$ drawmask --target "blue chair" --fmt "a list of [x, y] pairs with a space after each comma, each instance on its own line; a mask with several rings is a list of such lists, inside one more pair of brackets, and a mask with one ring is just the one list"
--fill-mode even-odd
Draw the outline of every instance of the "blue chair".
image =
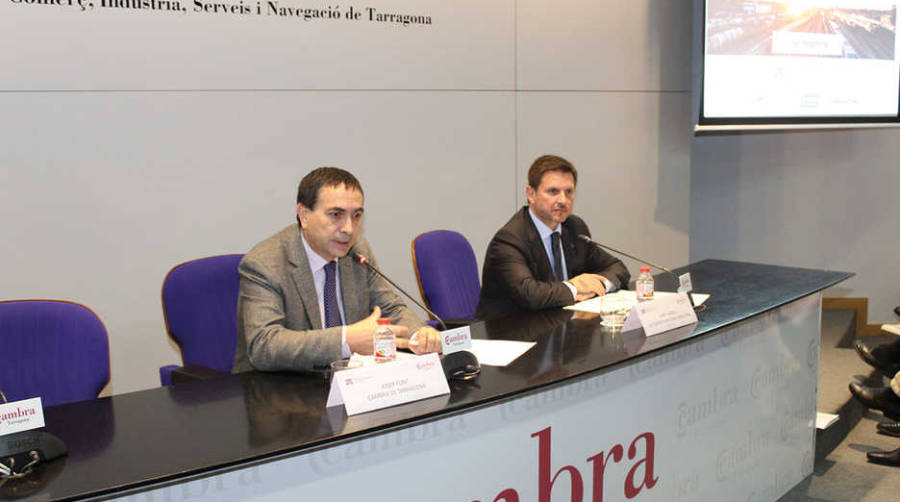
[[108, 335], [105, 326], [96, 314], [88, 308], [78, 303], [52, 300], [17, 300], [0, 302], [0, 388], [11, 402], [41, 396], [43, 407], [96, 398], [110, 380], [110, 364]]
[[447, 230], [436, 230], [421, 234], [412, 241], [412, 258], [420, 293], [426, 305], [440, 317], [455, 323], [473, 319], [478, 303], [481, 289], [476, 258], [473, 250], [467, 239], [460, 233]]
[[[230, 373], [233, 363], [237, 337], [236, 316], [239, 284], [238, 265], [244, 254], [231, 254], [203, 258], [180, 264], [171, 269], [164, 280], [162, 292], [162, 301], [166, 327], [169, 337], [179, 346], [182, 356], [182, 367], [188, 372], [199, 378], [221, 373]], [[163, 386], [172, 384], [172, 372], [178, 369], [177, 364], [160, 367], [160, 381]]]

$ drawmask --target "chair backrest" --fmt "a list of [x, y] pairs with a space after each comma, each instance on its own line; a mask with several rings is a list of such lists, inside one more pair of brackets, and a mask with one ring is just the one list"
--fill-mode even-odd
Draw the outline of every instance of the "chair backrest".
[[233, 364], [237, 333], [236, 324], [236, 315], [239, 283], [238, 266], [243, 254], [232, 254], [198, 259], [178, 265], [169, 272], [164, 280], [162, 292], [163, 309], [168, 334], [181, 348], [183, 365], [198, 365], [230, 373]]
[[44, 406], [95, 398], [109, 381], [110, 375], [109, 341], [105, 326], [95, 313], [81, 304], [54, 300], [16, 300], [0, 302], [0, 388], [11, 402], [40, 396]]
[[473, 249], [465, 237], [457, 232], [446, 230], [436, 230], [421, 234], [412, 241], [412, 258], [421, 295], [426, 305], [442, 318], [468, 319], [473, 317], [478, 304], [481, 289], [476, 259]]

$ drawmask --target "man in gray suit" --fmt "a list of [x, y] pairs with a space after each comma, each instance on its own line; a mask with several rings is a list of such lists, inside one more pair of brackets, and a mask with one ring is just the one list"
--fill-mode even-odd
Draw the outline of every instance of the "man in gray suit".
[[239, 264], [240, 286], [237, 314], [238, 337], [233, 368], [234, 373], [255, 369], [265, 371], [312, 371], [324, 369], [333, 361], [349, 357], [352, 353], [371, 354], [373, 350], [373, 335], [380, 317], [389, 317], [398, 336], [398, 346], [408, 346], [414, 353], [439, 352], [441, 347], [439, 333], [412, 314], [385, 281], [354, 260], [356, 253], [365, 256], [374, 265], [374, 258], [365, 239], [360, 236], [364, 209], [363, 188], [351, 173], [337, 168], [323, 167], [311, 171], [300, 182], [297, 199], [297, 224], [293, 224], [255, 246]]

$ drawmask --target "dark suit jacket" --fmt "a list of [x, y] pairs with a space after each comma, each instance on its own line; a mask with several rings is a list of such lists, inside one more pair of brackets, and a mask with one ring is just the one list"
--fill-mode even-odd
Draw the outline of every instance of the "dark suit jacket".
[[[573, 304], [572, 294], [566, 285], [554, 279], [550, 261], [526, 206], [512, 217], [495, 235], [489, 245], [483, 267], [481, 296], [476, 314], [477, 318], [494, 318], [516, 311], [552, 308]], [[561, 239], [569, 279], [584, 273], [601, 274], [620, 288], [628, 284], [630, 275], [621, 261], [601, 249], [578, 238], [579, 234], [591, 235], [587, 226], [578, 216], [572, 215], [561, 226]]]

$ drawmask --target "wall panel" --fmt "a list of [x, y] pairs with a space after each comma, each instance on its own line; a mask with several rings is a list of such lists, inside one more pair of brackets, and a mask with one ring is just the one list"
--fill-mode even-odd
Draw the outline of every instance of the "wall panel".
[[155, 368], [178, 359], [166, 340], [160, 304], [161, 283], [170, 266], [196, 257], [246, 251], [257, 242], [292, 222], [298, 181], [308, 170], [321, 165], [338, 165], [357, 174], [367, 194], [366, 232], [384, 270], [410, 291], [417, 292], [410, 257], [410, 240], [419, 233], [434, 228], [452, 228], [469, 236], [480, 260], [490, 236], [515, 204], [513, 192], [499, 189], [513, 185], [513, 97], [511, 93], [284, 92], [278, 93], [102, 93], [0, 94], [0, 106], [5, 112], [0, 128], [6, 147], [0, 150], [0, 213], [5, 214], [0, 260], [5, 263], [0, 298], [72, 298], [95, 308], [106, 324], [111, 336], [114, 391], [119, 392], [154, 386]]

